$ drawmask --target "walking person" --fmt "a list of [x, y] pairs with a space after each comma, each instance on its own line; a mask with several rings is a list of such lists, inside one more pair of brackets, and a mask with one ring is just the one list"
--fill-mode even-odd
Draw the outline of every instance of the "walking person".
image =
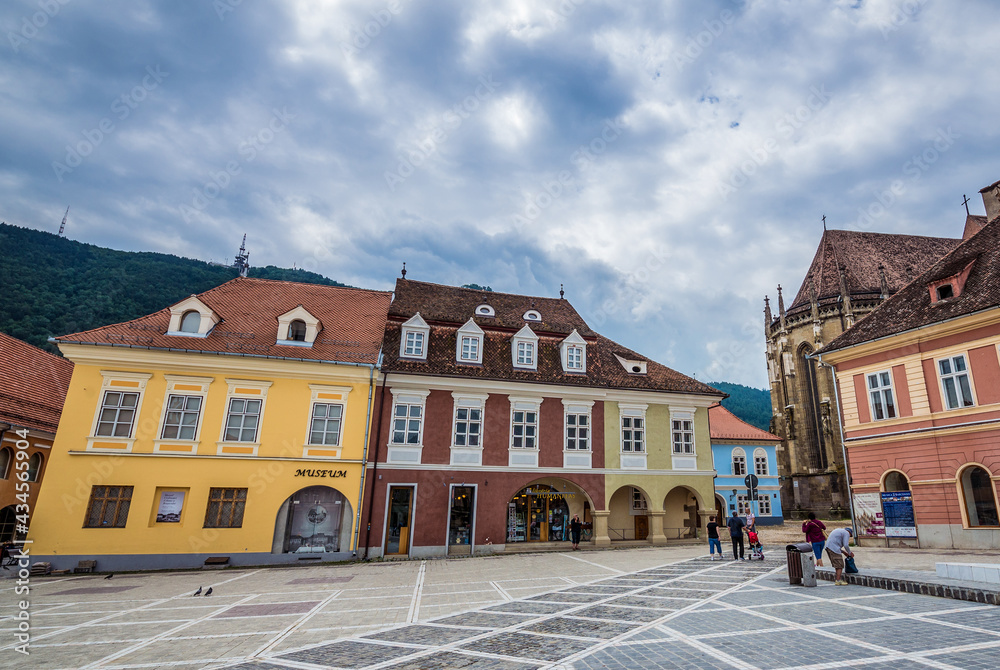
[[719, 561], [723, 559], [721, 541], [718, 534], [718, 525], [716, 522], [716, 517], [712, 515], [707, 525], [709, 546], [710, 550], [711, 560], [716, 560], [716, 549], [718, 552]]
[[845, 565], [844, 555], [854, 558], [854, 554], [848, 547], [850, 540], [853, 535], [853, 529], [850, 527], [836, 529], [830, 533], [826, 541], [826, 552], [835, 570], [835, 585], [848, 585], [847, 580], [842, 580], [842, 576]]
[[734, 560], [745, 560], [744, 555], [744, 545], [743, 530], [746, 524], [741, 516], [735, 515], [728, 520], [727, 525], [729, 529], [732, 541]]
[[822, 521], [818, 520], [813, 512], [809, 512], [807, 521], [803, 523], [802, 530], [805, 534], [806, 541], [811, 543], [817, 567], [823, 567], [822, 554], [826, 540], [826, 536], [823, 531], [827, 528]]
[[572, 542], [572, 550], [578, 550], [578, 546], [580, 542], [582, 530], [582, 524], [579, 518], [579, 515], [574, 515], [570, 523], [570, 530]]

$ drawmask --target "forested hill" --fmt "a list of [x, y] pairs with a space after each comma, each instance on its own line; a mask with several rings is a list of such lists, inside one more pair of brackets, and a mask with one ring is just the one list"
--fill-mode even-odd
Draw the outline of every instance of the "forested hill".
[[[235, 269], [162, 253], [118, 251], [74, 241], [45, 232], [0, 223], [0, 331], [56, 353], [56, 348], [47, 343], [47, 337], [72, 333], [132, 319], [157, 311], [192, 294], [200, 293], [236, 277]], [[249, 270], [251, 277], [343, 286], [339, 283], [312, 272], [268, 266]]]
[[721, 402], [723, 406], [742, 420], [764, 430], [769, 430], [770, 421], [772, 414], [770, 396], [769, 391], [726, 382], [710, 382], [709, 385], [727, 393], [731, 396]]

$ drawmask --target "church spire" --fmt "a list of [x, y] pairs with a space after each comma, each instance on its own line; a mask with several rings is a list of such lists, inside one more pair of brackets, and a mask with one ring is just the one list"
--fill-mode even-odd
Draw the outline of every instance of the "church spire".
[[878, 267], [878, 271], [879, 275], [881, 295], [880, 296], [883, 301], [889, 297], [889, 289], [885, 273], [885, 269], [884, 265], [880, 263]]
[[781, 285], [780, 284], [777, 286], [778, 298], [778, 302], [780, 325], [782, 331], [786, 331], [786, 326], [785, 319], [786, 315]]
[[765, 329], [765, 336], [770, 338], [771, 330], [771, 325], [773, 318], [769, 302], [769, 297], [765, 295], [765, 306], [764, 311]]
[[849, 329], [854, 323], [854, 315], [849, 292], [847, 286], [846, 265], [840, 264], [839, 269], [841, 296], [843, 314], [845, 318], [846, 326]]

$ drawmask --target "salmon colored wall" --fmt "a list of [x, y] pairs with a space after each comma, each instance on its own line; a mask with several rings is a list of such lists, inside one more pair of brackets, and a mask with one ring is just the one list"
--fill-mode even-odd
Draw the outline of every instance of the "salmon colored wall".
[[969, 350], [969, 362], [976, 388], [977, 402], [980, 405], [1000, 403], [1000, 363], [998, 359], [996, 346], [991, 345]]
[[866, 387], [864, 375], [854, 375], [853, 379], [854, 384], [860, 423], [867, 423], [871, 422], [871, 418], [868, 395]]
[[942, 403], [940, 386], [936, 372], [934, 359], [927, 359], [922, 361], [924, 377], [925, 387], [927, 391], [931, 413], [941, 412], [943, 407]]
[[896, 403], [898, 416], [903, 417], [908, 417], [913, 415], [908, 384], [904, 365], [897, 365], [892, 367], [893, 388], [896, 395]]

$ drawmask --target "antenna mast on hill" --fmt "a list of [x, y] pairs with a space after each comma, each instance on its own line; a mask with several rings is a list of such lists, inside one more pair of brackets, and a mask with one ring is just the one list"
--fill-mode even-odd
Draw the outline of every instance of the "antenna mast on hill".
[[233, 268], [237, 270], [240, 277], [247, 277], [250, 266], [248, 261], [249, 257], [249, 252], [246, 252], [245, 246], [246, 234], [244, 234], [241, 246], [233, 264]]
[[65, 214], [63, 218], [59, 229], [58, 236], [63, 236], [65, 228], [67, 222], [68, 214], [70, 207], [68, 206]]

